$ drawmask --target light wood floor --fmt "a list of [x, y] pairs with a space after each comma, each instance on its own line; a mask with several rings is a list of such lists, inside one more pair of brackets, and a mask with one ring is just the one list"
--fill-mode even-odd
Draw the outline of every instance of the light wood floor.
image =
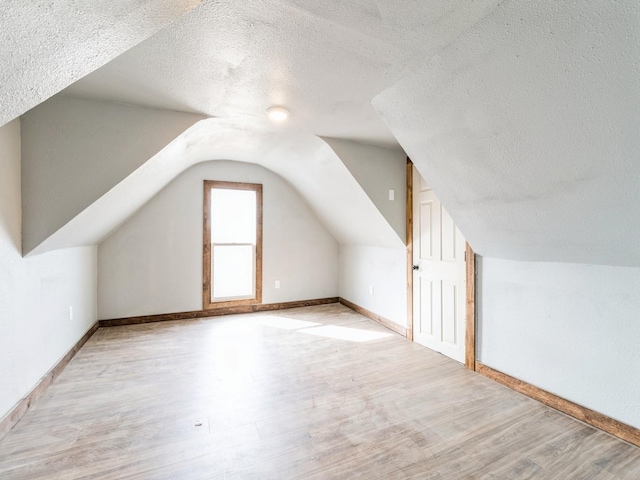
[[463, 366], [400, 337], [340, 305], [333, 305], [205, 320], [181, 321], [99, 329], [48, 391], [0, 443], [0, 479], [350, 479], [521, 479], [640, 479], [640, 450], [539, 404], [477, 374], [464, 370]]

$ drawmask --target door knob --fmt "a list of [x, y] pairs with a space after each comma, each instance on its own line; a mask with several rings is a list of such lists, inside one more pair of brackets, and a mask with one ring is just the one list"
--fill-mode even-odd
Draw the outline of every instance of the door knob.
[[414, 271], [419, 270], [419, 265], [413, 265], [412, 268]]

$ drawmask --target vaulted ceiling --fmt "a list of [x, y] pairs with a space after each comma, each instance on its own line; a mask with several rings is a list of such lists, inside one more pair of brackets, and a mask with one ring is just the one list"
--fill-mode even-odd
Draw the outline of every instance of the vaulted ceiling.
[[[28, 2], [3, 2], [0, 6], [0, 126], [55, 95], [181, 112], [207, 118], [177, 137], [190, 159], [226, 158], [269, 163], [271, 168], [285, 172], [302, 193], [331, 187], [331, 174], [317, 175], [318, 165], [331, 164], [331, 153], [321, 162], [315, 154], [326, 150], [321, 137], [333, 137], [398, 149], [402, 146], [430, 182], [478, 253], [504, 258], [640, 265], [640, 249], [634, 235], [640, 228], [638, 174], [640, 107], [640, 16], [636, 2], [523, 0], [367, 1], [256, 0], [244, 2], [229, 1], [125, 0], [100, 4], [62, 0], [35, 5]], [[325, 196], [309, 194], [306, 198], [345, 241], [364, 241], [338, 209], [327, 208]], [[282, 103], [293, 112], [287, 125], [272, 125], [264, 116], [267, 106]], [[380, 245], [398, 245], [389, 225], [373, 233]], [[145, 184], [145, 176], [138, 174], [135, 181]]]
[[320, 136], [345, 138], [391, 145], [398, 145], [371, 105], [371, 99], [415, 67], [416, 62], [429, 58], [484, 16], [499, 1], [491, 0], [404, 1], [400, 3], [386, 0], [370, 1], [263, 0], [241, 1], [208, 1], [158, 33], [68, 88], [64, 94], [192, 112], [234, 121], [243, 126], [257, 127], [266, 125], [265, 111], [270, 105], [284, 104], [292, 111], [291, 127]]
[[0, 2], [0, 126], [15, 118], [144, 40], [201, 4], [200, 0], [153, 0], [142, 2], [135, 0], [120, 0], [116, 2], [87, 2], [80, 0], [56, 0], [45, 2], [26, 2], [18, 0]]
[[511, 0], [501, 4], [434, 57], [377, 96], [373, 103], [407, 153], [423, 167], [432, 185], [474, 247], [486, 256], [535, 261], [552, 261], [640, 267], [640, 22], [640, 4], [634, 0], [606, 1], [545, 1]]

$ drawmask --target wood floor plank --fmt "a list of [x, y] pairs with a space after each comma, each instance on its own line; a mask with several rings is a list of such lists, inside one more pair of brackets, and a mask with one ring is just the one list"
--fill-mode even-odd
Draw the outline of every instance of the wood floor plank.
[[0, 479], [96, 479], [100, 480], [143, 479], [387, 479], [556, 479], [583, 478], [607, 480], [640, 478], [640, 450], [544, 406], [464, 368], [460, 364], [405, 339], [341, 305], [333, 304], [281, 311], [238, 315], [221, 318], [143, 324], [99, 329], [37, 403], [0, 442]]

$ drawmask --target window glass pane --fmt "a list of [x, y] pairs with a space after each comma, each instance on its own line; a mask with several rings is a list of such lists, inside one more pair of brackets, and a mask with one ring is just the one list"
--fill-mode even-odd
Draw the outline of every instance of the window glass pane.
[[254, 245], [212, 245], [212, 273], [213, 271], [212, 294], [213, 298], [254, 297]]
[[256, 192], [252, 190], [239, 190], [214, 188], [211, 192], [211, 243], [246, 243], [255, 244], [256, 240]]

